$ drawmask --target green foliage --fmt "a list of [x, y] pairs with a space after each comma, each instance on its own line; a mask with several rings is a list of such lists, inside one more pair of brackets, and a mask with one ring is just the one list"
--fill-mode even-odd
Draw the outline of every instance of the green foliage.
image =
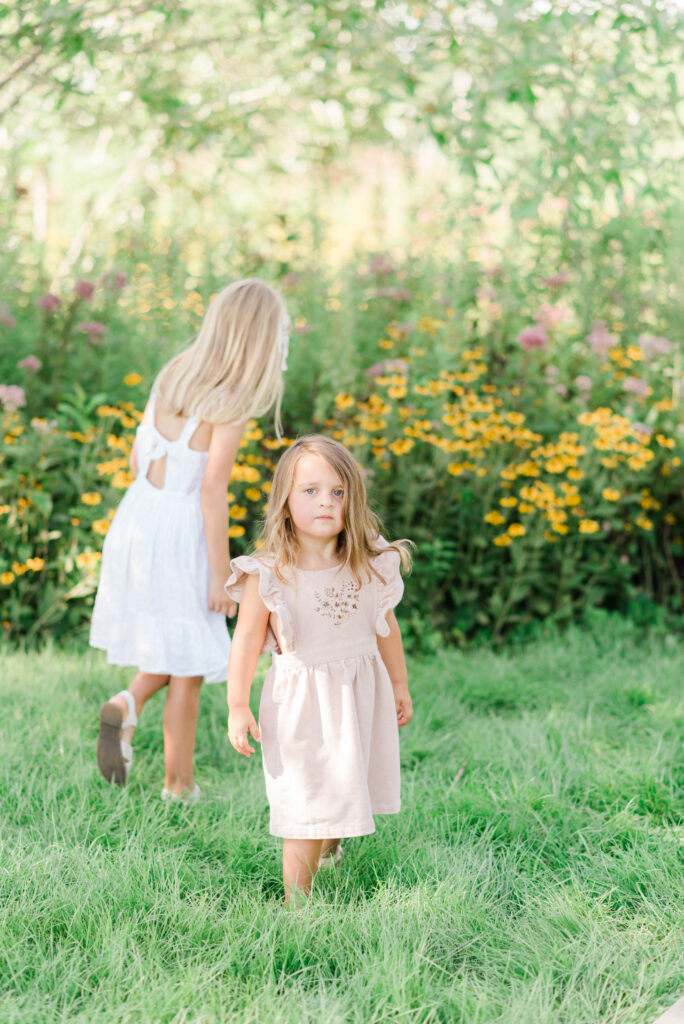
[[[376, 256], [354, 273], [329, 286], [322, 274], [291, 275], [283, 282], [295, 326], [284, 410], [285, 430], [290, 436], [322, 430], [346, 443], [367, 470], [371, 499], [391, 537], [406, 536], [417, 542], [416, 562], [402, 609], [408, 642], [427, 652], [445, 640], [464, 643], [476, 633], [492, 639], [527, 631], [534, 621], [568, 623], [592, 607], [617, 608], [646, 622], [654, 604], [675, 614], [682, 604], [683, 522], [681, 404], [676, 377], [677, 349], [661, 337], [652, 352], [637, 323], [598, 331], [603, 353], [595, 353], [583, 332], [588, 329], [570, 304], [580, 281], [532, 289], [527, 322], [505, 296], [523, 294], [524, 283], [512, 269], [488, 276], [471, 267], [447, 307], [435, 300], [435, 267], [428, 278]], [[87, 625], [102, 538], [128, 481], [127, 460], [135, 426], [154, 375], [121, 372], [139, 365], [136, 336], [120, 346], [103, 333], [96, 363], [86, 336], [68, 334], [62, 324], [72, 319], [68, 305], [49, 314], [55, 321], [42, 337], [58, 339], [44, 364], [58, 360], [60, 345], [71, 345], [62, 375], [50, 374], [34, 385], [26, 368], [28, 406], [6, 413], [0, 524], [5, 545], [0, 570], [5, 628], [15, 637], [65, 634]], [[231, 483], [231, 548], [236, 554], [249, 549], [257, 532], [279, 448], [267, 424], [249, 424]], [[205, 306], [195, 290], [180, 302], [171, 298], [171, 271], [156, 287], [143, 269], [119, 295], [113, 322], [151, 317], [150, 298], [160, 316], [199, 314]], [[548, 319], [543, 349], [524, 351], [514, 332], [540, 313]], [[57, 403], [48, 420], [34, 414]], [[23, 338], [28, 330], [20, 323], [13, 330]]]

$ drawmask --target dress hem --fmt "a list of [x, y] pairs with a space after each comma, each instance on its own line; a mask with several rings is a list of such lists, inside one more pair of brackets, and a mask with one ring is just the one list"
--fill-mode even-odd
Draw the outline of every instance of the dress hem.
[[[269, 830], [271, 835], [278, 838], [299, 839], [330, 839], [334, 838], [345, 839], [373, 834], [376, 830], [375, 823], [371, 818], [370, 822], [360, 823], [356, 825], [332, 826], [328, 825], [322, 826], [279, 826], [271, 821]], [[400, 804], [394, 804], [386, 807], [374, 808], [372, 813], [380, 815], [400, 813]]]
[[118, 657], [110, 654], [106, 646], [91, 639], [88, 646], [105, 652], [108, 664], [117, 667], [124, 667], [134, 669], [144, 673], [156, 675], [193, 676], [202, 676], [207, 684], [225, 682], [227, 675], [227, 661], [220, 671], [213, 668], [203, 670], [181, 671], [164, 668], [149, 668], [131, 658]]

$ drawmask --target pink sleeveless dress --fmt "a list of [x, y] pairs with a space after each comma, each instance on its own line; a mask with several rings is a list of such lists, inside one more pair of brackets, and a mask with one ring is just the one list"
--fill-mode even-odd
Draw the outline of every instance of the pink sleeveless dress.
[[[106, 650], [109, 663], [135, 667], [149, 673], [204, 677], [209, 682], [225, 681], [230, 641], [224, 615], [208, 610], [209, 565], [200, 500], [200, 490], [209, 453], [188, 447], [199, 422], [191, 416], [178, 439], [172, 441], [163, 436], [154, 425], [155, 398], [152, 394], [149, 420], [139, 426], [136, 436], [138, 474], [124, 496], [106, 536], [102, 556], [100, 580], [91, 621], [90, 646]], [[157, 488], [146, 479], [151, 461], [166, 456], [164, 487]]]
[[260, 596], [271, 613], [264, 651], [271, 651], [274, 657], [264, 683], [259, 710], [262, 756], [269, 804], [271, 834], [287, 838], [331, 838], [364, 835], [375, 831], [374, 815], [400, 811], [399, 747], [396, 711], [391, 683], [377, 646], [377, 637], [390, 634], [385, 614], [400, 601], [403, 591], [398, 554], [390, 549], [376, 557], [375, 564], [385, 583], [374, 576], [359, 588], [349, 570], [294, 571], [293, 580], [283, 584], [264, 557], [241, 556], [231, 561], [232, 574], [225, 587], [232, 599], [241, 600], [246, 575], [258, 575]]

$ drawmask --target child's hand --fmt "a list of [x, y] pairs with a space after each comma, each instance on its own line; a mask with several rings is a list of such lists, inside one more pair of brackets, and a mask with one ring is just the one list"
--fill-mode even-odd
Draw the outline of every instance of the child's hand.
[[413, 707], [411, 698], [407, 687], [404, 686], [395, 688], [394, 693], [395, 703], [397, 715], [397, 723], [399, 728], [405, 725], [411, 720], [413, 713]]
[[261, 738], [258, 726], [251, 711], [248, 707], [234, 709], [229, 712], [228, 726], [229, 740], [236, 751], [249, 758], [256, 749], [250, 746], [247, 738], [249, 732], [255, 740], [260, 742]]
[[224, 589], [224, 580], [212, 577], [209, 584], [208, 603], [209, 610], [217, 612], [229, 617], [233, 617], [236, 613], [237, 609], [237, 605], [235, 601], [227, 595]]

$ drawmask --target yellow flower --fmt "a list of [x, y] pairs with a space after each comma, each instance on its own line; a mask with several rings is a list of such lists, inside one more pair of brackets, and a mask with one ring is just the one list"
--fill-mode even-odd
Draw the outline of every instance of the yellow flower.
[[599, 528], [599, 524], [597, 521], [589, 519], [582, 519], [579, 524], [579, 532], [587, 534], [598, 532]]
[[244, 519], [247, 515], [247, 511], [246, 507], [237, 505], [233, 505], [230, 510], [230, 514], [231, 518], [238, 520]]
[[26, 564], [26, 568], [34, 572], [40, 571], [44, 566], [44, 559], [40, 557], [36, 557], [27, 559]]
[[93, 531], [101, 535], [105, 535], [108, 531], [110, 525], [110, 521], [106, 519], [101, 519], [93, 522], [92, 527]]
[[15, 562], [12, 565], [12, 569], [13, 573], [17, 576], [25, 574], [28, 570], [27, 571], [27, 566], [21, 563]]
[[258, 483], [260, 479], [260, 475], [258, 470], [252, 466], [236, 463], [233, 467], [231, 474], [231, 480], [236, 481], [240, 481], [248, 483]]
[[3, 505], [1, 506], [0, 507], [0, 515], [3, 515], [9, 513], [10, 509], [10, 505]]
[[517, 498], [511, 495], [502, 498], [499, 503], [502, 507], [511, 508], [516, 506], [518, 502]]
[[237, 537], [242, 537], [245, 533], [245, 528], [241, 525], [236, 524], [229, 527], [228, 534], [230, 538]]
[[568, 469], [567, 475], [568, 479], [578, 481], [584, 479], [585, 474], [581, 470], [574, 468]]
[[78, 568], [84, 569], [94, 569], [99, 562], [101, 558], [100, 552], [84, 552], [77, 555], [75, 560]]
[[535, 512], [535, 506], [526, 502], [520, 502], [518, 508], [519, 514], [529, 514]]
[[247, 488], [245, 491], [245, 497], [251, 501], [257, 501], [261, 500], [262, 495], [258, 489], [254, 488]]
[[14, 573], [10, 571], [4, 571], [0, 576], [0, 583], [4, 585], [8, 585], [14, 581], [15, 577]]
[[102, 502], [102, 497], [99, 493], [95, 492], [89, 492], [81, 495], [81, 501], [85, 504], [89, 506], [93, 506], [97, 505]]
[[133, 476], [130, 471], [120, 470], [114, 474], [111, 482], [114, 487], [118, 489], [124, 489], [130, 486], [133, 481]]
[[522, 536], [526, 534], [526, 529], [524, 525], [516, 522], [511, 524], [508, 528], [508, 534], [512, 537]]
[[511, 538], [508, 534], [502, 534], [497, 536], [493, 539], [493, 543], [497, 546], [507, 546], [512, 543]]
[[652, 530], [653, 524], [651, 520], [644, 516], [638, 517], [635, 521], [636, 525], [645, 530]]
[[405, 387], [396, 386], [392, 386], [388, 388], [388, 395], [393, 398], [400, 399], [405, 397], [407, 392]]
[[131, 372], [126, 375], [123, 379], [123, 383], [127, 386], [134, 386], [138, 384], [142, 381], [142, 377], [139, 373], [135, 372]]
[[497, 510], [493, 510], [484, 516], [484, 521], [485, 521], [493, 525], [500, 525], [504, 523], [505, 519], [503, 515]]
[[393, 341], [387, 339], [383, 339], [378, 342], [379, 347], [385, 350], [393, 349], [394, 345]]
[[110, 416], [119, 417], [122, 415], [120, 410], [113, 406], [107, 405], [103, 405], [98, 407], [96, 411], [98, 416], [102, 418], [108, 417]]
[[354, 398], [350, 395], [346, 393], [339, 393], [335, 398], [335, 406], [339, 411], [343, 411], [354, 406], [356, 404]]
[[397, 455], [402, 455], [411, 450], [414, 445], [414, 440], [407, 438], [394, 441], [389, 444], [389, 447], [392, 452]]
[[675, 442], [673, 438], [669, 438], [662, 434], [656, 434], [656, 440], [659, 445], [668, 449], [673, 449], [675, 446]]

